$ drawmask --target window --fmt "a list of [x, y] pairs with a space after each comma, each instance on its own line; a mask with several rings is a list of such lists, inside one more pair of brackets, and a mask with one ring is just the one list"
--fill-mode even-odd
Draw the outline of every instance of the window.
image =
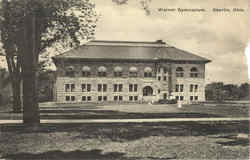
[[144, 72], [144, 77], [149, 78], [147, 77], [152, 77], [152, 72], [146, 73], [148, 72]]
[[102, 90], [102, 84], [98, 84], [98, 92], [101, 92]]
[[129, 72], [129, 77], [137, 77], [137, 72], [138, 72], [136, 67], [130, 67]]
[[193, 89], [194, 85], [192, 83], [190, 86], [190, 92], [193, 92]]
[[74, 67], [72, 66], [68, 66], [66, 69], [65, 75], [69, 77], [74, 77], [75, 75]]
[[184, 90], [184, 85], [182, 84], [176, 84], [175, 92], [183, 92]]
[[196, 96], [194, 97], [196, 101], [198, 100], [198, 96]]
[[119, 84], [119, 92], [122, 92], [123, 86], [122, 84]]
[[83, 92], [87, 91], [86, 90], [86, 84], [83, 84], [81, 85], [82, 91]]
[[114, 96], [114, 101], [118, 101], [118, 96]]
[[119, 101], [122, 101], [123, 100], [123, 96], [119, 96]]
[[88, 66], [84, 66], [82, 69], [82, 77], [89, 77], [90, 75], [90, 68]]
[[91, 96], [82, 96], [82, 101], [91, 101]]
[[137, 92], [138, 86], [137, 84], [129, 84], [129, 92]]
[[163, 95], [163, 99], [167, 99], [167, 93], [164, 93]]
[[91, 84], [83, 84], [81, 85], [82, 89], [82, 92], [87, 92], [85, 91], [90, 92], [91, 90]]
[[138, 96], [129, 96], [129, 101], [134, 101], [132, 100], [137, 101], [138, 100]]
[[86, 101], [86, 96], [82, 96], [82, 101]]
[[70, 84], [65, 84], [65, 92], [69, 92], [70, 90]]
[[122, 77], [122, 68], [118, 66], [114, 68], [114, 76], [117, 77]]
[[87, 92], [90, 92], [91, 90], [91, 84], [87, 84]]
[[71, 84], [71, 92], [74, 92], [75, 90], [75, 84]]
[[107, 84], [98, 84], [98, 92], [107, 92]]
[[103, 92], [107, 92], [107, 84], [103, 84]]
[[103, 96], [103, 101], [107, 101], [107, 96]]
[[101, 77], [106, 77], [106, 71], [107, 71], [106, 67], [102, 66], [98, 68], [98, 76]]
[[195, 97], [191, 96], [190, 97], [190, 101], [193, 101], [193, 98]]
[[146, 67], [144, 70], [144, 77], [152, 77], [152, 69], [150, 67]]
[[65, 99], [66, 101], [70, 101], [70, 96], [66, 96]]
[[177, 84], [176, 83], [175, 92], [179, 92], [179, 85]]
[[184, 85], [182, 83], [180, 86], [180, 92], [183, 92], [184, 90]]
[[194, 92], [197, 92], [198, 90], [198, 85], [195, 85], [195, 89]]
[[192, 67], [190, 71], [191, 73], [190, 72], [190, 77], [195, 78], [199, 77], [198, 76], [198, 69], [196, 67]]
[[98, 101], [102, 101], [102, 96], [98, 96]]
[[167, 79], [166, 75], [165, 77], [164, 75], [163, 80], [166, 81]]
[[114, 84], [113, 86], [114, 88], [114, 92], [117, 92], [118, 90], [118, 84]]
[[160, 88], [159, 90], [158, 88], [158, 95], [161, 91]]
[[134, 84], [134, 92], [137, 92], [138, 85], [136, 84]]
[[133, 101], [133, 96], [129, 96], [129, 101]]
[[184, 100], [184, 96], [180, 96], [180, 101], [183, 101]]
[[89, 101], [91, 101], [92, 98], [90, 97], [92, 96], [88, 96], [87, 99]]
[[90, 77], [90, 72], [86, 71], [82, 71], [82, 77]]
[[167, 72], [167, 68], [165, 67], [163, 69], [165, 75]]
[[134, 101], [137, 101], [138, 100], [138, 96], [134, 96]]
[[132, 92], [133, 90], [133, 84], [129, 84], [129, 92]]
[[161, 79], [160, 75], [159, 77], [158, 75], [158, 81], [162, 80]]
[[184, 77], [184, 71], [182, 67], [177, 67], [176, 72], [176, 77]]
[[65, 99], [67, 101], [75, 101], [75, 96], [66, 96]]
[[176, 96], [176, 100], [179, 100], [179, 96]]
[[65, 84], [65, 92], [74, 92], [75, 90], [75, 84]]

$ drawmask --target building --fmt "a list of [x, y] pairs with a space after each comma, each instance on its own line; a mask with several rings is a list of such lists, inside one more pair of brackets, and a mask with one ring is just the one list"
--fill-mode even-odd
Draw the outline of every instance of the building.
[[107, 101], [118, 102], [141, 102], [156, 101], [160, 99], [168, 99], [174, 97], [183, 103], [187, 103], [205, 100], [205, 66], [210, 60], [168, 45], [161, 40], [154, 42], [141, 42], [119, 41], [92, 41], [81, 46], [54, 57], [53, 60], [57, 68], [56, 89], [56, 101], [60, 103], [68, 103], [101, 102]]

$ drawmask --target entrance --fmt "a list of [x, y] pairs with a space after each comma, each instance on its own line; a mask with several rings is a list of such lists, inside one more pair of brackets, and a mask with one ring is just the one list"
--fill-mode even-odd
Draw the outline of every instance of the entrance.
[[153, 91], [152, 87], [148, 86], [147, 86], [143, 88], [143, 96], [152, 96], [153, 95]]

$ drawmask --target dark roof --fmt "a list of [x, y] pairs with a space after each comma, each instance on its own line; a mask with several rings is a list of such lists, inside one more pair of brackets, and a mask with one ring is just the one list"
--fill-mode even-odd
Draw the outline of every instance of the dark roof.
[[75, 59], [110, 59], [115, 60], [113, 59], [122, 60], [153, 60], [158, 59], [178, 61], [190, 61], [211, 62], [207, 59], [188, 52], [171, 46], [167, 46], [164, 42], [160, 41], [152, 42], [139, 42], [117, 41], [92, 41], [76, 48], [68, 51], [64, 53], [54, 57], [56, 59], [60, 58]]

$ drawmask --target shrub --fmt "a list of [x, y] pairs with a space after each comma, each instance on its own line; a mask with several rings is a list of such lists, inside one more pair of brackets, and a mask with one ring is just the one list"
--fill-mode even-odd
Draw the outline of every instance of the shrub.
[[167, 100], [169, 99], [161, 99], [157, 102], [160, 104], [176, 104], [177, 102], [177, 100], [175, 99]]

